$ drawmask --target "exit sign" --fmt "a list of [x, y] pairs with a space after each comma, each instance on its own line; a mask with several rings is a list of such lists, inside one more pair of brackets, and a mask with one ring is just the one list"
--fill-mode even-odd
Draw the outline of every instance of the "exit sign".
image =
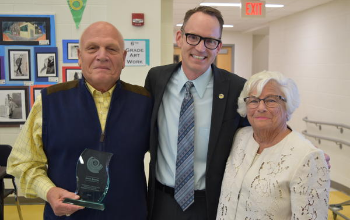
[[263, 1], [254, 1], [242, 0], [241, 3], [241, 17], [250, 18], [264, 18], [266, 13], [265, 8], [265, 2]]

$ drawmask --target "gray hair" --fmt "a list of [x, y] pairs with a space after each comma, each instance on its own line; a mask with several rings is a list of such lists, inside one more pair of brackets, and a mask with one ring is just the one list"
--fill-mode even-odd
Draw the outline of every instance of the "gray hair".
[[237, 112], [244, 118], [247, 114], [246, 102], [245, 104], [244, 100], [245, 96], [246, 98], [255, 88], [257, 93], [256, 96], [259, 97], [263, 89], [268, 82], [271, 81], [275, 81], [283, 93], [286, 100], [287, 121], [290, 120], [292, 114], [299, 105], [300, 103], [300, 99], [298, 89], [294, 81], [291, 79], [278, 72], [266, 71], [262, 71], [251, 76], [247, 82], [246, 82], [238, 100], [238, 108]]

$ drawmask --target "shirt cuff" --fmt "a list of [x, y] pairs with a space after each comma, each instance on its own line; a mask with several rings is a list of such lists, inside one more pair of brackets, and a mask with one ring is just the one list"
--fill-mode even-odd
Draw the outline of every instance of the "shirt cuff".
[[56, 186], [55, 185], [48, 177], [36, 177], [38, 178], [37, 181], [38, 183], [36, 187], [36, 191], [38, 196], [39, 197], [46, 201], [47, 201], [47, 194], [50, 189]]

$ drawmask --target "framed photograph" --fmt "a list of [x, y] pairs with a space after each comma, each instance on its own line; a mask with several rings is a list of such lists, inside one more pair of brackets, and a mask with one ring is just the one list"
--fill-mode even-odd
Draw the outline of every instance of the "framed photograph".
[[32, 102], [30, 103], [32, 107], [35, 102], [37, 96], [38, 98], [38, 96], [41, 92], [42, 89], [51, 86], [49, 85], [33, 85], [35, 86], [30, 86], [30, 91], [31, 101]]
[[28, 81], [32, 80], [31, 79], [31, 67], [30, 50], [24, 49], [9, 49], [8, 52], [8, 62], [9, 76], [9, 80]]
[[81, 68], [76, 66], [64, 66], [66, 67], [62, 67], [62, 81], [65, 82], [74, 80], [78, 80], [82, 78], [83, 77]]
[[26, 119], [28, 115], [28, 87], [22, 86], [13, 87], [7, 86], [3, 86], [5, 87], [0, 87], [0, 126], [14, 126], [25, 123]]
[[0, 56], [0, 80], [4, 80], [5, 78], [5, 71], [4, 68], [5, 70], [4, 63], [4, 57], [2, 56]]
[[[34, 74], [33, 75], [35, 83], [44, 85], [49, 84], [53, 84], [57, 82], [58, 80], [58, 60], [57, 51], [58, 51], [57, 47], [34, 47], [34, 51], [33, 56], [35, 59], [33, 71], [36, 73]], [[55, 78], [57, 78], [57, 80], [51, 80]]]
[[63, 53], [63, 62], [66, 63], [78, 63], [78, 56], [79, 40], [64, 40], [62, 41]]
[[68, 52], [68, 59], [71, 60], [78, 60], [78, 53], [79, 43], [69, 43], [67, 44]]
[[36, 53], [36, 59], [37, 73], [37, 77], [55, 77], [57, 76], [56, 65], [56, 53]]
[[52, 22], [51, 20], [51, 16], [39, 15], [0, 15], [0, 32], [1, 30], [0, 39], [0, 44], [3, 45], [50, 45], [54, 41], [51, 37], [51, 26]]

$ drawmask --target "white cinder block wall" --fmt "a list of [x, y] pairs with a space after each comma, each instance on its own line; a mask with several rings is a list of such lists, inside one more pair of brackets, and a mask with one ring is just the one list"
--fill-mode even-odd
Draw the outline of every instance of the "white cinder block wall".
[[[313, 124], [307, 124], [301, 119], [306, 116], [311, 120], [345, 124], [350, 126], [350, 29], [350, 0], [336, 0], [331, 2], [273, 22], [270, 27], [269, 38], [269, 70], [278, 70], [296, 81], [300, 91], [301, 99], [301, 106], [294, 114], [290, 124], [292, 128], [300, 132], [306, 130], [310, 133], [322, 136], [339, 139], [350, 142], [350, 130], [345, 129], [342, 135], [336, 127], [322, 126], [321, 131]], [[348, 169], [350, 166], [350, 146], [343, 146], [342, 150], [334, 142], [324, 141], [320, 143], [312, 138], [308, 138], [317, 146], [318, 146], [331, 156], [331, 179], [350, 188], [350, 177]]]

